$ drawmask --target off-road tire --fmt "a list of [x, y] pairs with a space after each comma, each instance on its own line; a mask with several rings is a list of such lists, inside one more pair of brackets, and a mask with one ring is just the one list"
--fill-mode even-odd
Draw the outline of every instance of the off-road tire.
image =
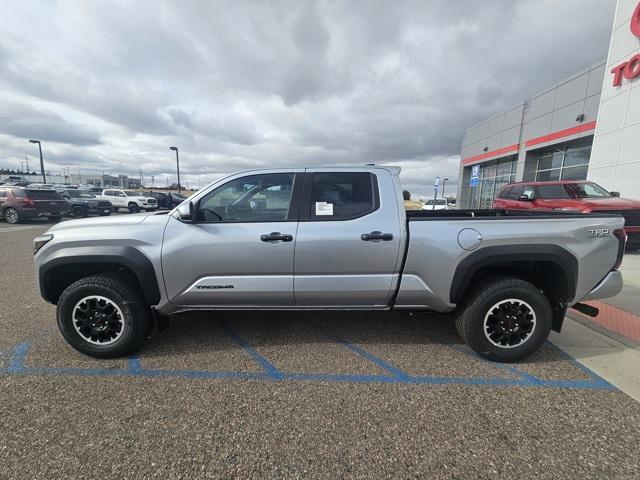
[[137, 204], [133, 203], [129, 203], [128, 208], [129, 213], [133, 214], [138, 213], [140, 212], [140, 208]]
[[[525, 281], [511, 277], [494, 277], [486, 279], [477, 285], [471, 288], [458, 308], [456, 315], [456, 329], [463, 340], [477, 353], [483, 357], [493, 361], [512, 362], [522, 360], [535, 352], [542, 346], [549, 335], [552, 323], [552, 308], [547, 298], [537, 287]], [[509, 347], [496, 346], [485, 334], [485, 318], [493, 308], [500, 302], [508, 299], [514, 299], [519, 300], [531, 307], [535, 316], [535, 326], [530, 335], [519, 344]]]
[[[75, 349], [84, 354], [98, 358], [109, 358], [127, 355], [139, 350], [153, 328], [153, 323], [150, 310], [136, 282], [128, 276], [120, 273], [104, 273], [87, 276], [73, 283], [65, 289], [58, 300], [57, 309], [57, 320], [60, 331], [67, 342]], [[93, 295], [105, 297], [118, 306], [122, 313], [124, 325], [123, 332], [120, 337], [112, 343], [107, 345], [97, 345], [86, 340], [75, 328], [73, 324], [73, 311], [77, 303], [84, 298]]]

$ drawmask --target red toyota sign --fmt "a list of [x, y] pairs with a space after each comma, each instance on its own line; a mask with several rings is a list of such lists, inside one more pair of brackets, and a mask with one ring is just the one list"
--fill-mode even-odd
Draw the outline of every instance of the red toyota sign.
[[640, 2], [636, 7], [632, 16], [631, 20], [631, 24], [630, 26], [632, 34], [638, 37], [640, 37]]
[[[632, 80], [640, 76], [640, 54], [636, 54], [628, 60], [618, 65], [610, 71], [613, 75], [613, 87], [621, 86], [623, 77], [629, 80]], [[639, 2], [633, 13], [630, 23], [630, 29], [632, 34], [640, 38], [640, 4]]]

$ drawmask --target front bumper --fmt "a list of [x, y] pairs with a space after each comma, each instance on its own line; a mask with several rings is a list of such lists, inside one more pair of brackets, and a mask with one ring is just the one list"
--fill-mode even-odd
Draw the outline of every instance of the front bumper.
[[609, 272], [605, 278], [584, 297], [581, 301], [595, 300], [600, 299], [613, 297], [620, 293], [623, 287], [623, 280], [621, 272], [616, 270]]

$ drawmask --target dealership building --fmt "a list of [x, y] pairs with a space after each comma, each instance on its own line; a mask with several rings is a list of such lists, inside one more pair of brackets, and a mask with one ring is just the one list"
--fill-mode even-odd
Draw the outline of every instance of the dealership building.
[[640, 199], [640, 2], [636, 0], [618, 0], [607, 60], [589, 67], [512, 107], [466, 130], [463, 142], [457, 195], [459, 208], [488, 208], [502, 186], [513, 181], [591, 180], [612, 191], [619, 191], [623, 197]]

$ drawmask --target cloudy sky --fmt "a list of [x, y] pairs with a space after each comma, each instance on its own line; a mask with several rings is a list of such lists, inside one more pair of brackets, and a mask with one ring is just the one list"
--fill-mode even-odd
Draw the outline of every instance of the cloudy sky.
[[606, 57], [616, 0], [572, 0], [270, 1], [23, 1], [3, 0], [0, 9], [0, 167], [16, 169], [28, 154], [31, 167], [36, 165], [37, 147], [26, 142], [29, 137], [42, 139], [47, 170], [60, 173], [64, 167], [87, 173], [125, 173], [175, 181], [174, 158], [169, 145], [180, 146], [182, 172], [192, 184], [216, 179], [224, 173], [257, 166], [356, 163], [389, 163], [403, 166], [403, 184], [418, 195], [430, 193], [435, 175], [457, 178], [461, 139], [466, 128]]

